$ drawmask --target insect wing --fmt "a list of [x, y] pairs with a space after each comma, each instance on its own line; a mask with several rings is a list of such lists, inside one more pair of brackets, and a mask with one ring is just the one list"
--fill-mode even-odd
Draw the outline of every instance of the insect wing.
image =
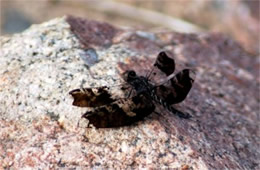
[[86, 112], [82, 117], [83, 117], [89, 120], [89, 124], [93, 125], [97, 128], [102, 128], [119, 127], [129, 125], [142, 119], [150, 114], [154, 111], [155, 107], [153, 103], [145, 96], [141, 94], [127, 99], [121, 99], [114, 102], [108, 105], [103, 106], [95, 108], [91, 111]]
[[166, 102], [171, 105], [172, 104], [180, 103], [181, 102], [185, 99], [189, 92], [191, 88], [194, 81], [193, 77], [192, 79], [191, 77], [191, 73], [194, 73], [189, 69], [184, 69], [178, 73], [172, 78], [166, 82], [156, 87], [155, 90], [156, 95], [163, 99]]
[[173, 73], [175, 69], [175, 63], [174, 59], [170, 58], [167, 53], [163, 51], [164, 52], [160, 52], [157, 57], [154, 65], [156, 67], [161, 71], [167, 75], [167, 76]]
[[124, 98], [125, 96], [123, 90], [122, 91], [123, 88], [119, 86], [117, 87], [110, 87], [105, 86], [101, 87], [86, 88], [80, 89], [75, 89], [69, 92], [70, 95], [74, 98], [73, 105], [80, 107], [98, 107], [100, 106], [109, 104], [115, 101], [120, 98]]
[[174, 72], [175, 68], [175, 62], [173, 58], [169, 57], [170, 55], [171, 57], [170, 53], [166, 52], [162, 51], [164, 52], [160, 52], [157, 57], [151, 71], [150, 72], [147, 77], [149, 80], [155, 84], [159, 84], [164, 80], [170, 75]]

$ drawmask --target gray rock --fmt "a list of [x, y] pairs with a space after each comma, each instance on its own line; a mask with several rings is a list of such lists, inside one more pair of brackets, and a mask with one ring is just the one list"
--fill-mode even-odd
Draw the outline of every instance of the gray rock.
[[[108, 24], [69, 16], [55, 19], [39, 25], [34, 25], [22, 33], [16, 34], [11, 37], [1, 37], [0, 76], [0, 165], [4, 168], [20, 169], [25, 168], [57, 169], [62, 167], [71, 168], [141, 168], [224, 169], [259, 169], [259, 82], [258, 71], [259, 61], [245, 53], [237, 43], [220, 34], [182, 34], [173, 32], [149, 33], [149, 39], [137, 32], [119, 29]], [[80, 108], [71, 105], [72, 99], [68, 94], [69, 91], [82, 86], [86, 87], [106, 85], [115, 86], [123, 82], [119, 74], [125, 69], [133, 68], [139, 73], [144, 74], [149, 70], [160, 50], [169, 50], [175, 55], [176, 63], [180, 63], [177, 68], [196, 66], [197, 74], [194, 86], [184, 102], [175, 106], [180, 110], [190, 113], [193, 117], [189, 120], [183, 120], [161, 108], [160, 115], [153, 114], [143, 121], [128, 127], [105, 129], [86, 128], [81, 116], [89, 108]], [[88, 49], [94, 49], [96, 53], [94, 57], [90, 55], [91, 61], [85, 61], [81, 55]], [[122, 68], [120, 62], [125, 63]]]

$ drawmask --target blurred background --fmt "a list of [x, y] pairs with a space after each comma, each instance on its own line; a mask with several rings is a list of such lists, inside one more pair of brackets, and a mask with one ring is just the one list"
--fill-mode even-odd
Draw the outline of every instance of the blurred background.
[[221, 32], [225, 34], [239, 42], [245, 50], [255, 56], [258, 56], [260, 51], [260, 14], [259, 9], [260, 5], [259, 0], [232, 0], [228, 1], [224, 0], [0, 0], [1, 18], [0, 16], [1, 35], [7, 36], [24, 30], [32, 24], [38, 24], [56, 17], [60, 17], [69, 14], [95, 20], [104, 21], [122, 27], [133, 27], [138, 29], [154, 31], [159, 30], [169, 30], [189, 33], [204, 32]]

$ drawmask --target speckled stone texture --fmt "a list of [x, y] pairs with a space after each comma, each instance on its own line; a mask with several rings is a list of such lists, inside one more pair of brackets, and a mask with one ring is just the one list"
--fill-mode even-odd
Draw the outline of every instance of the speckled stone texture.
[[[115, 168], [119, 169], [142, 168], [164, 169], [168, 168], [189, 169], [260, 169], [259, 128], [259, 67], [260, 61], [246, 53], [237, 43], [223, 35], [215, 33], [195, 34], [183, 34], [165, 31], [154, 33], [121, 29], [105, 23], [70, 16], [55, 19], [39, 25], [34, 25], [24, 32], [10, 37], [1, 37], [0, 80], [0, 169], [19, 169], [24, 168], [43, 169], [75, 168], [80, 169], [97, 168]], [[183, 120], [160, 108], [160, 114], [152, 114], [143, 121], [128, 127], [105, 129], [86, 128], [86, 121], [80, 117], [88, 109], [72, 106], [72, 98], [68, 95], [69, 91], [76, 88], [106, 85], [115, 86], [123, 82], [120, 75], [123, 69], [118, 63], [125, 63], [124, 68], [133, 68], [140, 73], [145, 73], [151, 66], [158, 52], [163, 50], [168, 50], [174, 54], [178, 69], [185, 67], [191, 67], [196, 68], [196, 79], [192, 90], [185, 101], [175, 106], [179, 110], [190, 113], [193, 117], [189, 120]]]

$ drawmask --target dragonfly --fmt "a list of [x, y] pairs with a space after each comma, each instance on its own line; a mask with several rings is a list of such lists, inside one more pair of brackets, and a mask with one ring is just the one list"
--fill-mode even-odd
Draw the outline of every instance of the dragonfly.
[[[182, 102], [186, 98], [192, 87], [194, 80], [191, 75], [194, 71], [191, 69], [184, 69], [176, 74], [174, 74], [175, 68], [175, 60], [168, 55], [166, 51], [162, 51], [158, 55], [151, 69], [146, 76], [139, 75], [133, 70], [127, 70], [123, 72], [122, 77], [125, 83], [119, 86], [115, 87], [104, 86], [98, 87], [79, 88], [71, 91], [69, 93], [74, 99], [72, 105], [80, 107], [87, 107], [90, 109], [81, 116], [89, 120], [89, 128], [91, 124], [97, 128], [111, 128], [115, 127], [128, 126], [142, 120], [149, 115], [154, 112], [158, 105], [169, 111], [171, 113], [181, 118], [186, 119], [192, 118], [190, 114], [181, 112], [173, 107], [172, 105]], [[165, 78], [162, 82], [154, 82], [152, 77], [159, 76], [164, 74]]]

